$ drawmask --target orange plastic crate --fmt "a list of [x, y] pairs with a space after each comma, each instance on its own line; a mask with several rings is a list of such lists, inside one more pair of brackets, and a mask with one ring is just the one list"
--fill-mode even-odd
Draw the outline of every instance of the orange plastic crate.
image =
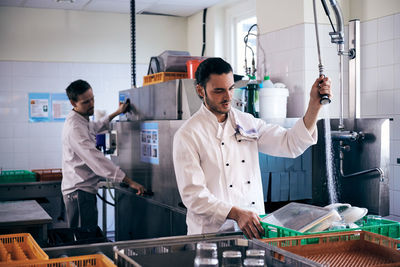
[[60, 168], [56, 168], [54, 169], [38, 169], [32, 170], [32, 172], [37, 174], [37, 180], [40, 181], [55, 181], [62, 180], [62, 169]]
[[185, 72], [161, 72], [157, 73], [144, 76], [143, 84], [144, 86], [154, 84], [168, 81], [172, 80], [181, 79], [187, 78], [187, 73]]
[[373, 266], [388, 267], [400, 266], [400, 251], [397, 249], [400, 243], [400, 240], [365, 231], [351, 231], [349, 232], [342, 232], [305, 235], [301, 236], [260, 239], [263, 242], [280, 248], [313, 261], [333, 267]]
[[37, 260], [45, 260], [49, 258], [48, 256], [40, 247], [29, 233], [20, 233], [18, 234], [0, 235], [0, 266], [14, 266], [20, 263], [28, 263]]
[[19, 263], [17, 266], [20, 267], [27, 267], [25, 266], [34, 267], [117, 267], [109, 258], [104, 255], [100, 254], [94, 254], [92, 255], [76, 256], [72, 257], [60, 258], [45, 260], [39, 260], [32, 262]]

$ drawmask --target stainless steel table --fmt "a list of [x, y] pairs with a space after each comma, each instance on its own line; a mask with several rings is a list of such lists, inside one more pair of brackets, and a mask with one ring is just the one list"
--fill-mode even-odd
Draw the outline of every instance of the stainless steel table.
[[41, 182], [36, 182], [16, 183], [0, 184], [0, 200], [3, 201], [15, 200], [28, 199], [48, 197], [61, 197], [61, 181], [43, 181]]
[[48, 226], [51, 228], [62, 228], [67, 227], [66, 221], [64, 221], [65, 214], [64, 211], [65, 210], [61, 191], [61, 181], [41, 181], [39, 182], [11, 183], [4, 184], [0, 184], [0, 201], [32, 200], [36, 200], [42, 207], [52, 218], [52, 224]]
[[37, 238], [38, 243], [42, 242], [47, 242], [47, 224], [51, 223], [52, 219], [40, 205], [34, 200], [24, 200], [22, 201], [10, 201], [0, 202], [0, 232], [3, 234], [23, 232], [30, 232], [33, 236]]

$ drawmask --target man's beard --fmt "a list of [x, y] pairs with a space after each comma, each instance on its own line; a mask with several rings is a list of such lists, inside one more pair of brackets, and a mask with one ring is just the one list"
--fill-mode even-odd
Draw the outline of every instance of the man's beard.
[[[213, 103], [212, 101], [208, 99], [207, 92], [205, 92], [204, 99], [204, 100], [207, 105], [211, 110], [212, 111], [221, 114], [228, 114], [230, 110], [231, 107], [230, 106], [228, 110], [225, 110], [227, 111], [219, 109], [218, 105]], [[229, 103], [229, 101], [225, 101], [219, 104]]]

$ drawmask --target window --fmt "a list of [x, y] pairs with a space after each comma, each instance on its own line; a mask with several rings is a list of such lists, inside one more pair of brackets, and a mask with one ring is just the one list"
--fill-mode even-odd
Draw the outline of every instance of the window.
[[[236, 49], [235, 54], [236, 60], [235, 65], [236, 73], [242, 75], [246, 75], [245, 67], [250, 68], [252, 67], [252, 60], [257, 60], [257, 54], [256, 56], [257, 48], [257, 38], [256, 40], [257, 27], [252, 27], [252, 25], [256, 24], [256, 17], [254, 16], [252, 17], [243, 19], [238, 21], [235, 26], [236, 30]], [[247, 38], [247, 46], [246, 48], [245, 37]], [[249, 35], [248, 34], [250, 28], [252, 29]], [[247, 65], [245, 62], [247, 59]]]
[[[245, 53], [247, 60], [247, 67], [251, 68], [253, 55], [249, 48], [245, 49], [244, 37], [246, 36], [251, 26], [256, 23], [256, 10], [255, 6], [256, 2], [255, 0], [248, 0], [246, 1], [241, 1], [237, 4], [232, 6], [226, 10], [226, 26], [227, 38], [226, 53], [227, 59], [231, 64], [235, 74], [245, 75]], [[251, 32], [255, 35], [250, 35], [248, 39], [248, 44], [254, 52], [254, 59], [256, 62], [257, 42], [256, 35], [259, 28], [253, 27]]]

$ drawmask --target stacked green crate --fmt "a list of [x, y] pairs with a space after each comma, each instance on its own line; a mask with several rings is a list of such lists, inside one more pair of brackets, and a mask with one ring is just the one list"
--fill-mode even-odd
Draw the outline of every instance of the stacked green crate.
[[35, 182], [36, 180], [36, 174], [32, 172], [25, 170], [9, 170], [7, 171], [1, 171], [0, 176], [0, 184], [11, 183], [31, 182]]
[[308, 233], [304, 233], [283, 227], [278, 226], [270, 224], [263, 222], [261, 224], [265, 231], [263, 238], [267, 238], [288, 237], [305, 235], [316, 234], [321, 234], [328, 233], [349, 231], [362, 230], [379, 234], [385, 236], [397, 239], [400, 239], [400, 222], [397, 222], [380, 218], [381, 217], [372, 217], [367, 216], [355, 223], [360, 227], [356, 228], [350, 228], [338, 230], [328, 230], [320, 232]]

